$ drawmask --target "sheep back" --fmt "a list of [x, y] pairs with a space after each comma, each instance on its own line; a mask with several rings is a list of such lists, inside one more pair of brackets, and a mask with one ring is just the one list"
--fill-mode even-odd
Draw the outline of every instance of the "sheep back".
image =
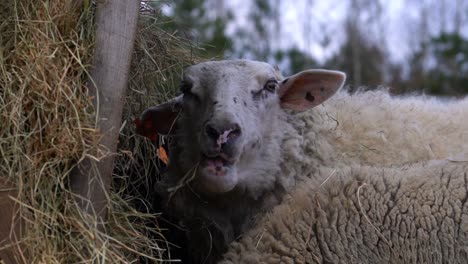
[[468, 98], [460, 100], [445, 100], [421, 96], [392, 97], [384, 90], [378, 90], [353, 94], [342, 91], [320, 106], [310, 111], [297, 115], [296, 128], [303, 136], [302, 144], [306, 153], [318, 153], [321, 158], [321, 165], [332, 166], [337, 163], [387, 166], [402, 165], [437, 159], [448, 159], [460, 161], [468, 161], [468, 122], [465, 121], [468, 110]]
[[263, 218], [257, 226], [248, 232], [238, 241], [232, 244], [222, 263], [408, 263], [468, 263], [468, 231], [467, 182], [468, 162], [456, 163], [448, 161], [432, 161], [427, 163], [408, 166], [401, 168], [378, 168], [363, 166], [348, 167], [340, 170], [324, 169], [320, 171], [320, 177], [305, 182], [281, 204]]

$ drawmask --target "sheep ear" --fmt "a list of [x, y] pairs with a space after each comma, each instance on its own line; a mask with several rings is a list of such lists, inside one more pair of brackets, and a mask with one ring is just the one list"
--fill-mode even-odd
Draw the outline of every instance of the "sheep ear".
[[140, 118], [135, 119], [136, 130], [137, 134], [150, 138], [152, 140], [156, 140], [158, 134], [165, 135], [173, 134], [176, 130], [176, 126], [175, 122], [179, 112], [180, 112], [182, 103], [182, 95], [167, 102], [157, 106], [146, 109], [141, 115]]
[[290, 109], [300, 111], [304, 111], [321, 104], [337, 92], [345, 82], [346, 76], [343, 72], [326, 70], [306, 70], [285, 79], [281, 82], [278, 90], [278, 94], [280, 98], [281, 108]]

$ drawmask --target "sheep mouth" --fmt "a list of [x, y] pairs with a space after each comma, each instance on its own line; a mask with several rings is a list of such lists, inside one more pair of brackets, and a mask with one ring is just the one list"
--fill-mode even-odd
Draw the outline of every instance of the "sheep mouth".
[[234, 161], [225, 155], [223, 154], [218, 155], [213, 157], [209, 157], [204, 154], [202, 154], [202, 160], [200, 165], [207, 170], [210, 174], [218, 176], [224, 176], [229, 168], [234, 164]]

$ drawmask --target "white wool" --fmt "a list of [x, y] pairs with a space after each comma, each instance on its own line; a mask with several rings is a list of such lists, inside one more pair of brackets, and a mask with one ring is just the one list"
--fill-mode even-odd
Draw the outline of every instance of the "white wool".
[[322, 180], [310, 179], [288, 195], [284, 202], [263, 218], [256, 227], [247, 232], [236, 242], [232, 243], [224, 259], [223, 264], [238, 263], [419, 263], [468, 263], [468, 226], [467, 185], [468, 162], [431, 161], [399, 167], [384, 168], [355, 165], [336, 170], [322, 169], [315, 175]]
[[299, 127], [300, 133], [304, 134], [303, 141], [303, 146], [306, 150], [310, 147], [323, 158], [325, 163], [332, 165], [337, 162], [392, 166], [417, 162], [434, 159], [459, 159], [464, 157], [468, 158], [468, 122], [466, 122], [468, 110], [468, 99], [446, 102], [433, 98], [410, 96], [412, 97], [392, 97], [385, 91], [377, 91], [360, 93], [351, 95], [343, 90], [319, 107], [298, 115], [299, 119], [304, 123], [305, 127]]

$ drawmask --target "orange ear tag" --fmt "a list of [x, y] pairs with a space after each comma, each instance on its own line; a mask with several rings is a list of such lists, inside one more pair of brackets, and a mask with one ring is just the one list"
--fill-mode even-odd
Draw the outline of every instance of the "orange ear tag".
[[160, 146], [157, 151], [157, 155], [160, 160], [167, 166], [169, 163], [169, 159], [166, 151], [163, 146]]

